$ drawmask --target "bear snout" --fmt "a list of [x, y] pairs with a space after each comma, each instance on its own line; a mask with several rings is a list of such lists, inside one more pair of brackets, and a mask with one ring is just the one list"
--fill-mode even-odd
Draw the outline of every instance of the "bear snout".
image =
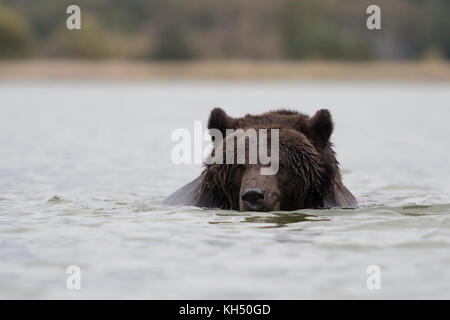
[[279, 193], [275, 190], [270, 191], [268, 192], [262, 189], [258, 188], [248, 188], [241, 193], [239, 207], [240, 211], [254, 211], [267, 212], [280, 210]]
[[248, 166], [243, 174], [239, 197], [239, 211], [261, 211], [266, 212], [280, 210], [280, 202], [279, 204], [280, 194], [278, 188], [278, 183], [276, 175], [270, 175], [264, 176], [260, 174], [260, 166]]
[[265, 192], [258, 188], [250, 188], [252, 189], [248, 189], [243, 193], [241, 198], [244, 203], [245, 207], [250, 211], [260, 211], [264, 206], [264, 200], [266, 199], [266, 195]]

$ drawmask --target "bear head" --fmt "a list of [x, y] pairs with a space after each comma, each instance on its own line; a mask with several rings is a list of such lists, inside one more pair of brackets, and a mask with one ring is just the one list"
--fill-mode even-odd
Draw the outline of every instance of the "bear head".
[[[295, 111], [285, 110], [274, 111], [258, 115], [247, 115], [241, 118], [229, 117], [223, 109], [216, 108], [211, 111], [207, 129], [219, 131], [224, 138], [219, 140], [213, 135], [213, 149], [210, 156], [216, 158], [218, 154], [222, 154], [222, 159], [231, 160], [220, 163], [207, 163], [202, 173], [202, 181], [196, 199], [196, 206], [246, 211], [290, 211], [299, 209], [324, 207], [324, 200], [342, 185], [338, 164], [330, 140], [333, 129], [333, 123], [330, 112], [324, 109], [320, 110], [312, 117]], [[261, 159], [249, 161], [251, 147], [250, 130], [260, 131], [265, 129], [268, 149], [267, 156], [275, 155], [271, 142], [275, 131], [277, 135], [277, 157], [278, 162], [274, 174], [262, 174], [261, 169], [269, 167], [267, 163], [262, 163]], [[243, 151], [244, 163], [237, 161], [239, 151]]]

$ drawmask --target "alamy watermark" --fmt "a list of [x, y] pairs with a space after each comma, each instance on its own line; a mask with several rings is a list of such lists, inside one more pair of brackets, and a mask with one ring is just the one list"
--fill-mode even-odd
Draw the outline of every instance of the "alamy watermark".
[[[369, 5], [366, 10], [366, 14], [370, 14], [366, 21], [366, 25], [369, 30], [381, 30], [381, 10], [380, 6], [376, 5]], [[66, 25], [69, 30], [81, 30], [81, 8], [77, 5], [69, 5], [66, 10], [66, 13], [70, 15], [66, 20]]]
[[77, 265], [71, 265], [67, 267], [66, 272], [66, 273], [70, 275], [67, 277], [66, 283], [67, 289], [72, 290], [81, 290], [81, 268]]
[[381, 284], [381, 268], [377, 265], [370, 265], [369, 267], [368, 265], [366, 272], [369, 276], [367, 279], [366, 283], [368, 291], [369, 290], [380, 290], [382, 289]]
[[[216, 129], [211, 129], [208, 131], [203, 132], [203, 126], [201, 121], [194, 121], [193, 137], [188, 129], [181, 128], [174, 130], [171, 135], [171, 141], [178, 142], [172, 149], [171, 156], [172, 162], [177, 165], [184, 164], [261, 164], [261, 175], [275, 175], [279, 169], [279, 129], [231, 129], [227, 129], [224, 137], [221, 131]], [[210, 141], [213, 136], [214, 144], [203, 145], [205, 142]], [[267, 143], [270, 139], [270, 156]]]
[[73, 29], [80, 30], [81, 28], [81, 8], [77, 5], [71, 5], [67, 7], [66, 12], [66, 13], [71, 15], [66, 19], [66, 25], [69, 30], [75, 30]]
[[366, 25], [369, 30], [380, 30], [381, 28], [381, 10], [379, 6], [377, 5], [369, 5], [366, 11], [367, 14], [371, 15], [367, 18]]

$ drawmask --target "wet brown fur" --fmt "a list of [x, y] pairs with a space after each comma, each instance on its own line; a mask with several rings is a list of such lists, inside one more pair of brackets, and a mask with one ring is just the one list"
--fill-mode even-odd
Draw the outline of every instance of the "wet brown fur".
[[[321, 208], [325, 206], [326, 198], [340, 207], [352, 207], [356, 202], [352, 195], [343, 185], [338, 162], [332, 145], [329, 140], [333, 130], [333, 124], [329, 110], [320, 110], [312, 117], [292, 110], [280, 110], [268, 112], [260, 115], [246, 115], [240, 118], [233, 118], [229, 116], [220, 108], [212, 109], [207, 128], [220, 130], [224, 136], [226, 129], [241, 129], [245, 130], [251, 128], [280, 129], [280, 168], [276, 175], [280, 194], [280, 210], [288, 211], [307, 208]], [[202, 181], [195, 198], [195, 205], [202, 207], [214, 207], [225, 209], [239, 210], [239, 202], [242, 177], [248, 165], [232, 164], [206, 164], [201, 176]], [[270, 139], [270, 129], [268, 135]]]

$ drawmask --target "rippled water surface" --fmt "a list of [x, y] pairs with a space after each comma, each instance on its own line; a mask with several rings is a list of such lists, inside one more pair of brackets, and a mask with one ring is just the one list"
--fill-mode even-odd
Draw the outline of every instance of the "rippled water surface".
[[[385, 83], [225, 82], [72, 82], [0, 82], [0, 298], [213, 298], [268, 298], [272, 299], [333, 298], [450, 298], [450, 84]], [[361, 206], [359, 210], [304, 210], [296, 212], [252, 213], [161, 206], [161, 199], [200, 173], [201, 165], [174, 165], [171, 161], [171, 133], [179, 127], [193, 131], [194, 120], [206, 122], [210, 109], [221, 105], [230, 115], [237, 116], [284, 107], [312, 113], [321, 108], [331, 109], [335, 122], [334, 142], [347, 187], [357, 196]], [[66, 267], [77, 264], [81, 269], [82, 290], [68, 291]], [[366, 289], [367, 269], [371, 264], [380, 266], [382, 290], [372, 291]]]

